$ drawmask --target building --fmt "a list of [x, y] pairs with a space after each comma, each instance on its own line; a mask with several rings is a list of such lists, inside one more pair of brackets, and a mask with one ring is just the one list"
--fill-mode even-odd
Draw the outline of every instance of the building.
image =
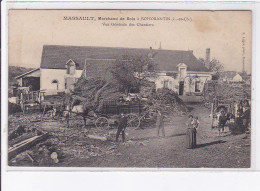
[[154, 79], [156, 85], [156, 89], [163, 88], [167, 88], [172, 90], [176, 92], [181, 96], [188, 95], [186, 96], [195, 95], [202, 95], [204, 88], [204, 86], [207, 81], [212, 79], [212, 75], [213, 73], [206, 71], [196, 71], [188, 70], [188, 66], [183, 63], [181, 63], [176, 66], [177, 70], [176, 71], [160, 72], [158, 74], [158, 78]]
[[[171, 89], [179, 93], [179, 95], [184, 95], [194, 93], [201, 93], [203, 90], [204, 84], [206, 80], [211, 80], [212, 73], [208, 72], [207, 67], [200, 63], [194, 55], [192, 50], [185, 51], [179, 50], [167, 50], [147, 48], [148, 49], [134, 48], [121, 48], [103, 47], [81, 46], [70, 46], [48, 45], [44, 45], [43, 48], [40, 68], [32, 72], [21, 75], [19, 79], [25, 76], [29, 78], [29, 74], [37, 74], [40, 79], [40, 90], [46, 90], [46, 94], [54, 94], [60, 91], [72, 90], [76, 81], [82, 74], [83, 68], [87, 71], [86, 75], [99, 76], [109, 76], [108, 69], [118, 58], [124, 55], [146, 55], [154, 62], [158, 65], [157, 72], [159, 76], [155, 79], [149, 79], [156, 84], [156, 89], [164, 87]], [[209, 51], [207, 48], [207, 55], [209, 58]]]
[[224, 71], [226, 72], [222, 72], [220, 76], [220, 80], [227, 82], [242, 82], [243, 80], [242, 76], [237, 72], [233, 71]]
[[40, 88], [40, 74], [41, 76], [40, 68], [37, 68], [16, 77], [15, 77], [17, 81], [19, 86], [22, 87], [31, 87], [31, 90], [39, 90]]

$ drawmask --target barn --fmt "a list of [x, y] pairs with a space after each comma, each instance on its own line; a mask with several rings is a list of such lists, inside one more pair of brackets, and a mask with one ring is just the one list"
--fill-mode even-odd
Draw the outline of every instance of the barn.
[[[47, 94], [57, 94], [55, 93], [74, 89], [74, 84], [81, 75], [84, 68], [90, 74], [102, 73], [103, 75], [107, 75], [105, 72], [114, 61], [124, 55], [140, 55], [147, 56], [155, 62], [158, 66], [157, 70], [158, 76], [156, 79], [151, 79], [156, 85], [157, 89], [162, 87], [174, 90], [175, 91], [182, 95], [192, 92], [197, 93], [201, 93], [205, 82], [206, 81], [211, 79], [212, 73], [208, 72], [207, 67], [198, 61], [198, 60], [194, 55], [192, 50], [168, 50], [148, 48], [122, 48], [106, 47], [84, 46], [72, 46], [50, 45], [44, 45], [43, 48], [40, 68], [29, 74], [23, 74], [23, 77], [32, 75], [35, 71], [40, 79], [40, 89], [45, 90]], [[193, 80], [190, 82], [189, 78]]]

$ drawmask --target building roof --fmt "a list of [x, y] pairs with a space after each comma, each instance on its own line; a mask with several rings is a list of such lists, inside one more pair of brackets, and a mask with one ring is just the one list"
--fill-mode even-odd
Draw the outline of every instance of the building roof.
[[[86, 62], [86, 71], [82, 71], [85, 72], [87, 77], [93, 78], [93, 77], [97, 78], [106, 79], [110, 79], [112, 78], [112, 74], [109, 72], [112, 65], [116, 60], [114, 59], [87, 59]], [[96, 67], [90, 67], [94, 65]]]
[[31, 70], [27, 72], [15, 77], [15, 79], [18, 79], [30, 74], [36, 71], [40, 70], [40, 68], [36, 68], [36, 69]]
[[[44, 45], [43, 47], [41, 63], [41, 68], [52, 69], [66, 69], [65, 65], [69, 59], [72, 59], [76, 64], [77, 69], [83, 69], [84, 67], [85, 59], [89, 58], [102, 60], [103, 59], [107, 60], [119, 58], [124, 55], [151, 55], [152, 51], [152, 58], [154, 62], [158, 64], [158, 68], [160, 71], [177, 70], [176, 66], [180, 63], [184, 63], [188, 66], [188, 70], [195, 71], [208, 71], [208, 69], [202, 64], [198, 62], [197, 58], [193, 55], [193, 51], [189, 50], [188, 51], [178, 50], [166, 50], [134, 48], [121, 48], [105, 47], [83, 46], [72, 46], [50, 45]], [[100, 60], [97, 64], [100, 64]]]

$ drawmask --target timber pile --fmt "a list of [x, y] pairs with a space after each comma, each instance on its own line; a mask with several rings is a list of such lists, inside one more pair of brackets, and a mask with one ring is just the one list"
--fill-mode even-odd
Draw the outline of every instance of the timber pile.
[[8, 151], [8, 158], [9, 160], [18, 154], [34, 146], [39, 142], [47, 138], [48, 137], [48, 133], [46, 132], [44, 132], [35, 128], [31, 128], [31, 129], [20, 125], [13, 131], [9, 134], [8, 139], [9, 146]]
[[187, 112], [187, 108], [183, 101], [179, 98], [177, 93], [171, 90], [162, 88], [163, 89], [158, 89], [155, 95], [154, 96], [152, 103], [154, 105], [155, 109], [159, 109], [164, 112], [169, 113], [180, 113]]
[[96, 110], [101, 110], [102, 104], [104, 99], [120, 99], [118, 98], [122, 96], [125, 95], [117, 90], [119, 90], [118, 85], [115, 81], [111, 80], [104, 80], [92, 78], [80, 78], [77, 83], [75, 89], [74, 93], [78, 96], [84, 98], [81, 100], [86, 106], [87, 107], [93, 107], [95, 111]]
[[214, 98], [218, 98], [220, 100], [233, 102], [234, 101], [238, 101], [246, 98], [250, 98], [251, 94], [250, 88], [248, 89], [246, 85], [242, 83], [231, 83], [215, 81], [211, 80], [213, 81], [209, 81], [205, 84], [204, 95], [204, 99], [206, 103], [212, 103]]

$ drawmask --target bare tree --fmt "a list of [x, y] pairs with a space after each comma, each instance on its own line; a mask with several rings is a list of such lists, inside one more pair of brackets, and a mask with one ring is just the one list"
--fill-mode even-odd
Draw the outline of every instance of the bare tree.
[[148, 77], [153, 77], [157, 74], [155, 74], [156, 65], [150, 58], [142, 56], [136, 56], [124, 55], [116, 61], [111, 70], [111, 72], [113, 76], [118, 82], [121, 90], [125, 92], [125, 93], [129, 93], [130, 89], [134, 89], [139, 90], [143, 82], [147, 80]]
[[[224, 71], [224, 67], [222, 63], [218, 60], [214, 58], [209, 62], [209, 63], [208, 67], [209, 71], [217, 73], [216, 74], [218, 78], [220, 74], [220, 73]], [[205, 65], [206, 63], [205, 59], [203, 58], [199, 58], [199, 62]]]

